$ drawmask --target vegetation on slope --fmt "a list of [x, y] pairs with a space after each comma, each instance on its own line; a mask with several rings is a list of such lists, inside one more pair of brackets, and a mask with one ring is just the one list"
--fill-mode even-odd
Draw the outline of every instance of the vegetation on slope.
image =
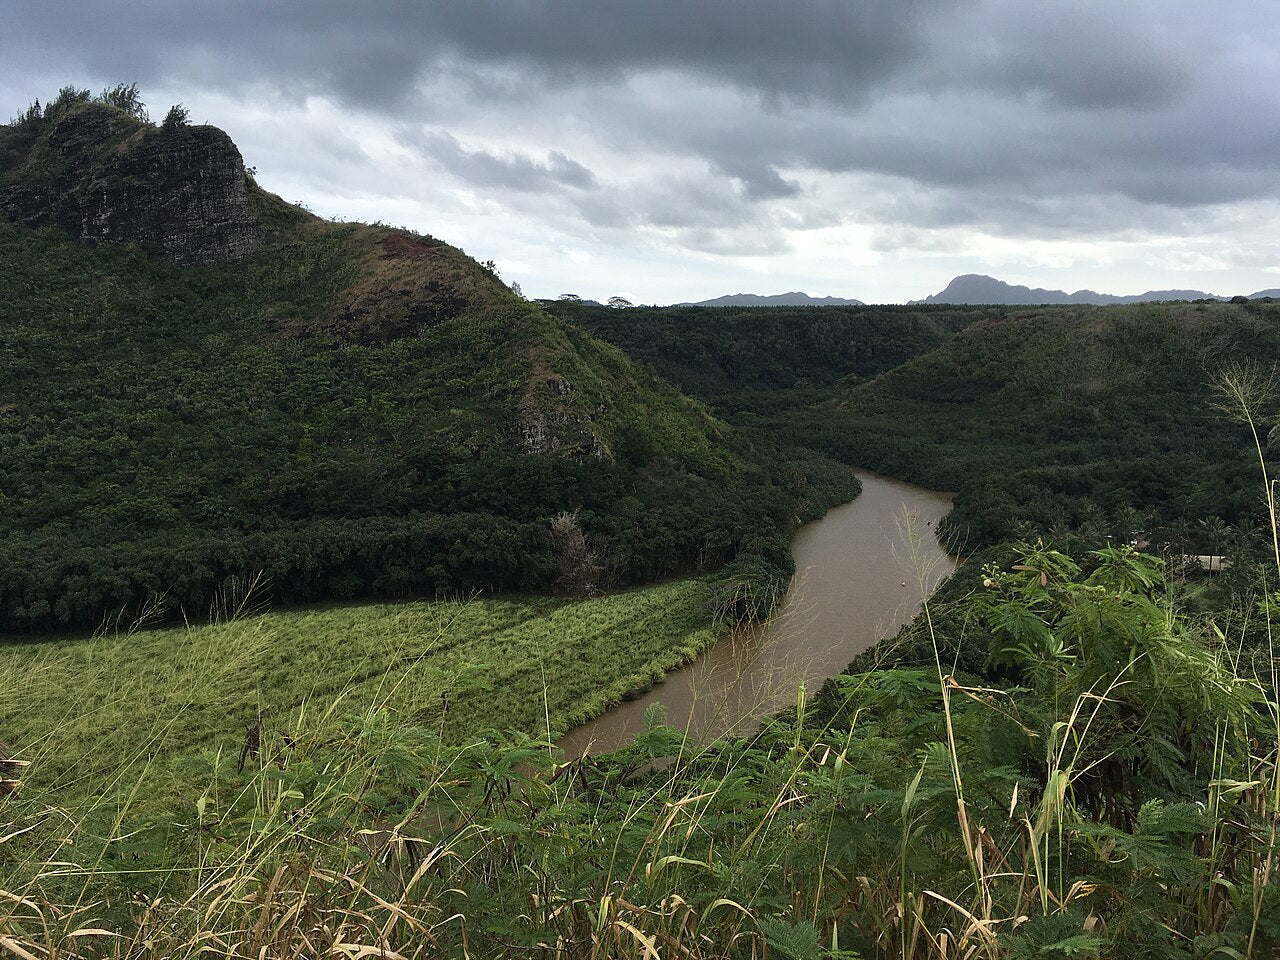
[[832, 396], [836, 384], [866, 381], [944, 342], [957, 331], [978, 320], [1004, 313], [1000, 307], [767, 307], [745, 308], [671, 307], [615, 309], [571, 300], [543, 301], [547, 309], [615, 345], [678, 385], [683, 391], [706, 401], [718, 415], [739, 422], [763, 422], [785, 430], [787, 413], [797, 407]]
[[1237, 305], [1200, 303], [1025, 310], [975, 324], [938, 349], [848, 393], [827, 415], [823, 448], [845, 459], [934, 487], [959, 491], [947, 527], [955, 543], [974, 549], [1037, 532], [1062, 539], [1070, 529], [1083, 530], [1094, 545], [1108, 535], [1127, 541], [1142, 532], [1154, 542], [1172, 542], [1191, 552], [1223, 554], [1222, 537], [1202, 525], [1213, 518], [1254, 531], [1263, 519], [1253, 446], [1246, 427], [1223, 413], [1219, 381], [1224, 368], [1245, 364], [1265, 373], [1280, 359], [1280, 305], [1256, 303]]
[[[0, 728], [9, 747], [35, 763], [26, 781], [66, 796], [104, 793], [106, 784], [144, 782], [147, 796], [158, 791], [178, 760], [208, 751], [237, 755], [249, 730], [268, 738], [317, 716], [377, 704], [407, 724], [432, 727], [448, 742], [462, 742], [481, 729], [507, 729], [545, 736], [590, 719], [632, 691], [652, 683], [714, 641], [709, 584], [699, 579], [669, 582], [609, 596], [573, 602], [544, 596], [294, 608], [202, 626], [155, 629], [91, 637], [39, 638], [0, 647], [0, 676], [6, 689], [24, 691], [0, 704]], [[230, 598], [226, 616], [235, 617], [258, 602], [251, 590]]]
[[397, 955], [785, 958], [1259, 958], [1280, 950], [1280, 903], [1272, 877], [1279, 778], [1274, 678], [1235, 670], [1211, 629], [1177, 612], [1157, 559], [1118, 549], [1073, 560], [1047, 550], [1022, 556], [1016, 569], [993, 570], [966, 605], [976, 641], [1000, 653], [1004, 682], [956, 680], [940, 655], [927, 668], [881, 670], [842, 679], [837, 696], [782, 715], [756, 738], [692, 748], [651, 713], [649, 732], [618, 755], [586, 761], [560, 759], [539, 738], [493, 733], [444, 744], [436, 724], [417, 725], [377, 695], [347, 701], [322, 721], [306, 712], [265, 736], [256, 756], [208, 753], [186, 765], [168, 812], [147, 816], [129, 804], [73, 804], [36, 786], [0, 801], [0, 886], [15, 898], [4, 936], [27, 952], [95, 950], [122, 957], [181, 957], [200, 951], [239, 956]]
[[[231, 263], [172, 267], [143, 244], [80, 243], [61, 230], [0, 221], [0, 446], [7, 465], [0, 487], [0, 631], [127, 622], [156, 605], [201, 620], [228, 579], [263, 573], [278, 600], [552, 587], [565, 572], [549, 529], [556, 516], [575, 517], [599, 571], [594, 587], [628, 584], [722, 564], [740, 555], [788, 572], [787, 534], [796, 520], [854, 496], [856, 481], [818, 456], [787, 464], [772, 443], [730, 428], [607, 345], [511, 294], [491, 272], [438, 239], [383, 227], [323, 222], [247, 183], [244, 188], [262, 237], [255, 254]], [[71, 93], [4, 130], [0, 186], [12, 186], [57, 159], [50, 137], [105, 115], [128, 135], [86, 151], [92, 161], [165, 135], [128, 110]], [[80, 180], [64, 171], [34, 192], [73, 204]]]
[[1219, 554], [1229, 549], [1219, 525], [1243, 531], [1235, 540], [1247, 541], [1261, 519], [1247, 433], [1220, 414], [1215, 382], [1224, 365], [1245, 363], [1265, 372], [1280, 359], [1280, 304], [1153, 303], [1106, 307], [885, 307], [740, 309], [670, 308], [609, 309], [568, 301], [549, 305], [669, 377], [736, 424], [758, 427], [793, 450], [806, 449], [959, 495], [947, 528], [958, 549], [972, 551], [1037, 532], [1064, 544], [1074, 531], [1095, 547], [1108, 535], [1127, 541], [1140, 534], [1185, 551]]

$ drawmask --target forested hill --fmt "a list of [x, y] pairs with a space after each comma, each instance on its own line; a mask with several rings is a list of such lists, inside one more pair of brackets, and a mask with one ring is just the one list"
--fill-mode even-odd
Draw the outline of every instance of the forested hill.
[[1264, 442], [1279, 410], [1272, 373], [1280, 359], [1280, 303], [1242, 303], [1157, 304], [1023, 309], [970, 326], [948, 342], [873, 381], [846, 390], [834, 404], [807, 412], [815, 444], [840, 457], [938, 488], [960, 491], [948, 525], [958, 542], [973, 548], [1031, 534], [1049, 534], [1060, 543], [1068, 530], [1084, 530], [1086, 543], [1097, 544], [1107, 534], [1127, 539], [1137, 530], [1148, 532], [1154, 542], [1183, 542], [1198, 552], [1224, 552], [1208, 531], [1226, 522], [1246, 532], [1265, 520], [1255, 444], [1246, 426], [1235, 419], [1239, 405], [1220, 391], [1226, 373], [1253, 385], [1250, 394]]
[[[1248, 432], [1223, 411], [1215, 385], [1223, 370], [1243, 364], [1267, 375], [1280, 358], [1280, 303], [1176, 303], [1046, 307], [913, 305], [897, 307], [708, 309], [692, 307], [612, 309], [558, 301], [550, 308], [630, 352], [737, 424], [761, 429], [782, 443], [959, 494], [947, 527], [963, 549], [974, 549], [1026, 535], [1051, 533], [1060, 545], [1068, 531], [1088, 547], [1141, 530], [1194, 552], [1221, 552], [1205, 526], [1239, 525], [1245, 534], [1260, 518], [1256, 459]], [[1262, 399], [1261, 416], [1280, 413]]]
[[957, 331], [981, 318], [1002, 315], [1006, 308], [934, 306], [716, 307], [685, 306], [617, 309], [569, 301], [551, 301], [546, 304], [550, 311], [621, 347], [633, 357], [649, 365], [690, 394], [708, 401], [720, 415], [786, 410], [807, 399], [829, 396], [835, 383], [849, 378], [856, 382], [876, 376], [944, 342]]
[[101, 102], [69, 89], [0, 131], [0, 452], [0, 630], [129, 622], [144, 608], [203, 617], [211, 603], [259, 573], [280, 599], [553, 586], [565, 576], [566, 538], [552, 541], [552, 518], [575, 511], [590, 554], [577, 557], [576, 575], [608, 586], [717, 565], [745, 552], [785, 567], [787, 531], [794, 520], [854, 491], [842, 473], [809, 461], [826, 480], [816, 488], [769, 443], [730, 428], [616, 350], [511, 293], [492, 272], [444, 242], [401, 229], [326, 222], [255, 187], [230, 139], [212, 127], [187, 128], [181, 115], [151, 125], [129, 101]]

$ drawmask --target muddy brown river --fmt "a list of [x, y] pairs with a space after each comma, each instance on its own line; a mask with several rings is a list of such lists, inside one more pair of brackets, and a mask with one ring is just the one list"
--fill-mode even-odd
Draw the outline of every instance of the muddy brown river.
[[763, 716], [795, 701], [799, 684], [815, 693], [825, 679], [840, 672], [857, 655], [895, 631], [919, 612], [922, 601], [956, 565], [935, 539], [937, 524], [950, 509], [952, 496], [858, 470], [863, 490], [854, 502], [835, 508], [797, 532], [792, 545], [797, 572], [784, 602], [764, 626], [737, 631], [636, 699], [624, 702], [594, 720], [570, 731], [559, 743], [568, 756], [604, 752], [622, 746], [644, 727], [644, 712], [653, 703], [665, 704], [668, 722], [698, 739], [749, 733]]

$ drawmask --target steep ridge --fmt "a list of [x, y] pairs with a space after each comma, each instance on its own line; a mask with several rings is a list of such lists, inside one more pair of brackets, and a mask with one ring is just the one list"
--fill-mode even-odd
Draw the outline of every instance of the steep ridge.
[[786, 569], [786, 534], [796, 519], [854, 494], [854, 481], [832, 474], [815, 486], [762, 439], [734, 430], [611, 347], [513, 295], [494, 274], [443, 241], [403, 230], [324, 221], [255, 187], [228, 137], [213, 128], [157, 128], [113, 107], [80, 98], [0, 128], [0, 289], [0, 444], [7, 466], [0, 488], [0, 630], [129, 623], [143, 611], [198, 617], [259, 575], [277, 599], [414, 595], [475, 589], [548, 588], [564, 580], [566, 558], [551, 536], [551, 519], [565, 513], [586, 535], [592, 586], [623, 584], [718, 565], [745, 553]]
[[216, 127], [179, 125], [156, 127], [106, 103], [75, 101], [5, 129], [0, 142], [0, 211], [7, 220], [32, 226], [57, 226], [82, 239], [138, 243], [157, 248], [169, 262], [177, 264], [233, 263], [255, 252], [262, 242], [263, 228], [252, 207], [243, 161], [231, 138]]

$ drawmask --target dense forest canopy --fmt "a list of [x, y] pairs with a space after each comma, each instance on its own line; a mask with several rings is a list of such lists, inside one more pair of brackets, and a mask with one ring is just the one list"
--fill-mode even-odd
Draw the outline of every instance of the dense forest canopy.
[[[1257, 458], [1250, 433], [1220, 388], [1223, 374], [1242, 369], [1260, 374], [1262, 387], [1280, 356], [1280, 304], [1253, 302], [1244, 304], [1163, 304], [1025, 309], [972, 326], [938, 350], [910, 362], [872, 383], [846, 390], [830, 408], [819, 446], [844, 458], [930, 485], [960, 491], [947, 527], [958, 543], [977, 548], [1037, 532], [1085, 528], [1096, 545], [1107, 535], [1127, 541], [1141, 535], [1152, 542], [1178, 543], [1195, 553], [1223, 553], [1198, 525], [1213, 518], [1252, 531], [1266, 518]], [[1264, 420], [1275, 414], [1265, 388], [1254, 397], [1255, 415]]]
[[[256, 188], [221, 131], [156, 127], [119, 105], [69, 95], [54, 106], [0, 130], [0, 194], [8, 220], [0, 219], [0, 444], [7, 465], [0, 486], [0, 629], [99, 624], [158, 604], [199, 616], [229, 577], [264, 573], [280, 599], [553, 587], [563, 574], [550, 526], [558, 515], [573, 517], [599, 561], [599, 585], [630, 583], [722, 564], [742, 553], [784, 576], [789, 566], [787, 535], [797, 519], [854, 494], [853, 478], [816, 454], [788, 463], [772, 441], [728, 426], [619, 352], [510, 292], [491, 271], [435, 238], [377, 226], [327, 223]], [[190, 244], [150, 244], [151, 233], [172, 237], [191, 227], [191, 210], [226, 204], [248, 225], [233, 243], [219, 233], [216, 263], [193, 262]], [[167, 161], [174, 153], [238, 175], [193, 200]], [[110, 197], [104, 220], [88, 210]], [[144, 194], [172, 201], [138, 207]]]
[[1199, 526], [1208, 517], [1251, 531], [1262, 517], [1256, 463], [1247, 431], [1222, 409], [1215, 383], [1224, 369], [1244, 363], [1266, 373], [1280, 358], [1280, 303], [1258, 301], [1242, 303], [1173, 303], [1070, 307], [947, 306], [784, 308], [641, 308], [617, 310], [560, 302], [550, 307], [633, 354], [736, 424], [758, 428], [783, 442], [959, 495], [946, 527], [957, 549], [971, 551], [1029, 533], [1083, 531], [1087, 542], [1100, 545], [1106, 536], [1176, 543], [1198, 552], [1221, 553], [1222, 547]]
[[940, 344], [967, 325], [1004, 312], [1001, 307], [917, 307], [876, 306], [858, 307], [645, 307], [617, 309], [575, 301], [544, 301], [547, 310], [579, 325], [652, 367], [689, 394], [705, 400], [722, 416], [758, 411], [784, 411], [844, 380], [857, 382], [877, 376]]

